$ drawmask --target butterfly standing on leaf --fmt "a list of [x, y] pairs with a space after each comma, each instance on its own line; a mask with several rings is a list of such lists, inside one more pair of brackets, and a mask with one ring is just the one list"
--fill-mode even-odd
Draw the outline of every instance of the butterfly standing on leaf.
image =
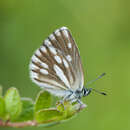
[[71, 102], [71, 103], [75, 102], [79, 102], [81, 105], [83, 104], [80, 99], [84, 96], [88, 95], [91, 92], [92, 88], [88, 89], [83, 86], [84, 84], [84, 76], [83, 72], [82, 65], [78, 49], [74, 40], [70, 32], [67, 27], [63, 27], [61, 28], [56, 30], [46, 39], [45, 40], [39, 49], [37, 49], [32, 57], [30, 65], [30, 74], [32, 81], [52, 94], [59, 97], [62, 97], [63, 99], [62, 101], [66, 100]]

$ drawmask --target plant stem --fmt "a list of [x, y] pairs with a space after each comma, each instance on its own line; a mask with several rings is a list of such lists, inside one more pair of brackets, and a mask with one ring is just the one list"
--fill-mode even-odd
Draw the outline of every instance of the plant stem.
[[16, 122], [14, 123], [9, 121], [3, 122], [5, 121], [0, 120], [0, 127], [14, 127], [18, 128], [30, 126], [37, 126], [37, 125], [36, 121], [32, 121], [22, 122]]

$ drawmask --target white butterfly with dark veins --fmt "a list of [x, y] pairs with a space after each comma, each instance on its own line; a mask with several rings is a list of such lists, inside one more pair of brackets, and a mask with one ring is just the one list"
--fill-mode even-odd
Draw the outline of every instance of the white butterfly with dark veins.
[[52, 94], [59, 97], [62, 97], [63, 99], [62, 101], [66, 100], [71, 102], [71, 103], [75, 102], [79, 102], [80, 104], [84, 104], [80, 101], [81, 97], [86, 96], [91, 93], [92, 88], [88, 89], [84, 87], [84, 76], [83, 72], [82, 65], [78, 49], [74, 40], [70, 32], [67, 27], [61, 27], [61, 28], [54, 31], [43, 43], [39, 49], [37, 49], [32, 57], [30, 65], [30, 74], [32, 81]]

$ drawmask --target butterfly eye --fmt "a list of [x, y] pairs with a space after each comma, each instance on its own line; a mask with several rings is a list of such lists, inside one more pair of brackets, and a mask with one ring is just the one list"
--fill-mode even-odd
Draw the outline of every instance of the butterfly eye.
[[87, 95], [87, 91], [85, 87], [83, 90], [83, 96], [86, 96]]
[[90, 94], [91, 93], [91, 89], [83, 88], [83, 96], [86, 96]]

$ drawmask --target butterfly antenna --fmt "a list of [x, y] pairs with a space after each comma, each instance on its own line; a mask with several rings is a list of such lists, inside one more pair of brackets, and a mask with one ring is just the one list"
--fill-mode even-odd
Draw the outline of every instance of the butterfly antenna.
[[[106, 73], [103, 73], [100, 75], [95, 79], [88, 82], [87, 85], [91, 84], [99, 79], [101, 79], [104, 75], [105, 77]], [[102, 94], [100, 95], [105, 95], [106, 97], [107, 94], [103, 92], [100, 92], [100, 91], [93, 88], [90, 88], [91, 90], [96, 92], [97, 93]]]
[[108, 95], [106, 93], [98, 91], [98, 90], [92, 88], [92, 91], [96, 91], [95, 92], [105, 96]]
[[96, 81], [100, 79], [107, 74], [105, 73], [103, 73], [96, 78], [97, 79], [92, 80], [87, 83], [87, 87], [90, 83], [91, 84]]

